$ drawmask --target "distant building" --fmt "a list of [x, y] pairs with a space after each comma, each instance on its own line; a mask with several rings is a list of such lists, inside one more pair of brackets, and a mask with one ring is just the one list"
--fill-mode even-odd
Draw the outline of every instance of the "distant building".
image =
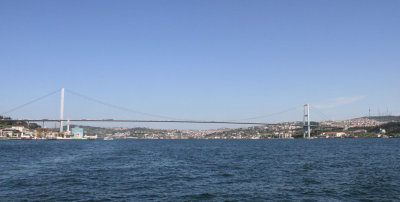
[[17, 139], [21, 138], [22, 135], [23, 137], [23, 132], [22, 132], [19, 130], [12, 128], [8, 128], [0, 130], [0, 137], [2, 138], [6, 138]]
[[354, 133], [367, 133], [367, 130], [365, 129], [358, 129], [360, 130], [355, 130]]
[[25, 128], [23, 127], [25, 126], [12, 126], [11, 129], [19, 131], [22, 133], [23, 133]]
[[72, 127], [71, 133], [74, 138], [83, 138], [84, 134], [84, 132], [83, 128], [75, 127], [73, 129]]
[[318, 136], [321, 138], [343, 138], [347, 136], [347, 134], [343, 132], [325, 132], [321, 134]]

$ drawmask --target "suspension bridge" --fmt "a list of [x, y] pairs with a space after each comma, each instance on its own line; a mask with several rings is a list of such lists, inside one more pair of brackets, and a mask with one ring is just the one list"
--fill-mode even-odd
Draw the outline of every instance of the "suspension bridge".
[[[199, 120], [189, 120], [155, 114], [147, 113], [138, 111], [108, 103], [73, 91], [62, 88], [50, 93], [37, 98], [6, 111], [0, 114], [4, 117], [0, 121], [1, 122], [7, 121], [8, 122], [19, 122], [23, 121], [28, 122], [39, 122], [44, 124], [46, 122], [58, 122], [60, 126], [60, 133], [63, 132], [63, 121], [74, 122], [117, 122], [122, 123], [126, 122], [137, 123], [181, 123], [204, 124], [220, 124], [243, 125], [277, 125], [271, 123], [248, 121], [252, 120], [264, 118], [271, 116], [282, 114], [294, 110], [299, 109], [299, 107], [304, 107], [303, 117], [303, 121], [302, 126], [304, 127], [305, 131], [304, 135], [310, 137], [310, 127], [312, 126], [310, 122], [310, 104], [300, 105], [286, 110], [263, 116], [254, 117], [245, 119], [242, 119], [242, 121], [221, 121]], [[67, 119], [69, 120], [64, 119], [64, 93], [67, 92], [76, 96], [83, 98], [92, 102], [116, 109], [137, 114], [149, 116], [155, 118], [162, 119], [160, 120], [156, 120], [148, 119], [144, 120], [136, 119]], [[57, 93], [60, 93], [60, 119], [11, 119], [5, 118], [8, 114], [21, 109], [27, 106], [44, 99]]]

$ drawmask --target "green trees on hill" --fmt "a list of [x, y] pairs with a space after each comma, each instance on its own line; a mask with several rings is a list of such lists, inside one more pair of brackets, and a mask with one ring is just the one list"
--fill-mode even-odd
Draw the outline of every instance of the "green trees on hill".
[[380, 126], [370, 128], [368, 131], [369, 132], [379, 133], [380, 131], [380, 129], [385, 129], [387, 134], [391, 136], [400, 137], [400, 122], [389, 122], [391, 123], [387, 123]]
[[0, 116], [0, 128], [8, 128], [14, 126], [24, 126], [26, 128], [33, 129], [40, 128], [40, 126], [38, 124], [34, 123], [29, 123], [29, 124], [25, 121], [11, 121], [13, 120], [9, 117]]
[[378, 121], [385, 122], [392, 122], [392, 121], [396, 122], [400, 121], [400, 116], [374, 116], [370, 117], [363, 117], [366, 118]]

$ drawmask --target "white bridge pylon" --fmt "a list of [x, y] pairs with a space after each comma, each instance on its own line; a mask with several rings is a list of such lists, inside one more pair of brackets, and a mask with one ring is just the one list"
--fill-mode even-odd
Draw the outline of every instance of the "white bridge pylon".
[[303, 124], [304, 131], [303, 136], [303, 138], [306, 138], [306, 134], [307, 134], [307, 138], [310, 138], [310, 104], [305, 104], [304, 107]]
[[59, 130], [61, 134], [63, 131], [63, 120], [64, 104], [64, 88], [61, 88], [61, 93], [60, 108], [60, 130]]

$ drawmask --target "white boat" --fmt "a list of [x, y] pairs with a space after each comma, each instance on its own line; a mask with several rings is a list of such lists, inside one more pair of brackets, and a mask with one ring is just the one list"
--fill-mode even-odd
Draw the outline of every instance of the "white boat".
[[97, 134], [93, 136], [89, 136], [85, 135], [84, 138], [86, 138], [88, 140], [96, 140], [98, 138]]
[[113, 140], [113, 137], [107, 136], [108, 137], [104, 137], [104, 140]]

